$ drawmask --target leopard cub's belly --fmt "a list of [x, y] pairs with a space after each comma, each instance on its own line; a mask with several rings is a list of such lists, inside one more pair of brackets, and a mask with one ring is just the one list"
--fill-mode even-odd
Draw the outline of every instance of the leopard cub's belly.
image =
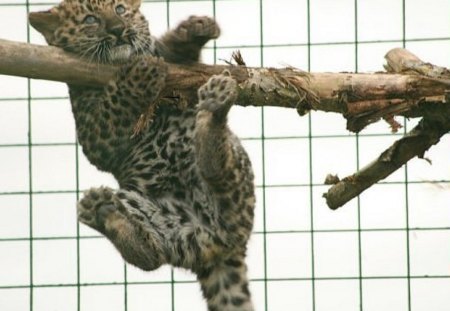
[[[178, 199], [183, 199], [181, 192], [198, 185], [199, 179], [195, 161], [195, 148], [193, 140], [195, 124], [195, 110], [182, 111], [162, 109], [146, 133], [141, 136], [131, 148], [129, 154], [123, 161], [116, 177], [121, 187], [141, 193], [153, 198], [171, 193]], [[190, 199], [185, 195], [184, 199]]]

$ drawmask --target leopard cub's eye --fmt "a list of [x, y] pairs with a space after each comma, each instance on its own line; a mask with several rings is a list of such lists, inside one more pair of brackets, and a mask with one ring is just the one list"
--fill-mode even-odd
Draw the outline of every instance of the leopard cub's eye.
[[86, 24], [91, 25], [97, 23], [98, 21], [97, 17], [96, 17], [92, 15], [88, 15], [84, 18], [83, 23]]
[[115, 10], [118, 15], [121, 15], [125, 13], [126, 12], [126, 8], [122, 5], [117, 5], [115, 9]]

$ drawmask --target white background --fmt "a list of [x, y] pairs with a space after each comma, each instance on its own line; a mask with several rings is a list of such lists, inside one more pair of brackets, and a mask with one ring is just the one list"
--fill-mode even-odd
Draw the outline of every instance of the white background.
[[[363, 131], [358, 138], [345, 129], [345, 120], [339, 115], [316, 112], [304, 117], [298, 117], [295, 111], [273, 108], [265, 109], [234, 107], [230, 117], [231, 127], [238, 133], [251, 156], [256, 174], [258, 199], [254, 233], [249, 245], [248, 265], [256, 310], [379, 311], [450, 311], [450, 138], [446, 136], [425, 155], [433, 164], [417, 159], [339, 210], [330, 212], [321, 196], [327, 189], [322, 183], [328, 172], [345, 176], [368, 163], [418, 121], [397, 119], [407, 127], [393, 136], [387, 124], [380, 122]], [[77, 197], [88, 187], [103, 185], [117, 186], [109, 175], [98, 172], [88, 163], [75, 143], [75, 131], [65, 84], [0, 76], [0, 311], [89, 311], [93, 310], [126, 311], [206, 310], [195, 279], [190, 273], [165, 267], [150, 273], [143, 273], [125, 264], [109, 242], [84, 226], [77, 227], [75, 208]], [[450, 0], [309, 0], [273, 0], [202, 0], [193, 1], [147, 1], [141, 7], [150, 21], [152, 32], [158, 35], [190, 15], [215, 15], [222, 28], [222, 37], [204, 50], [203, 59], [207, 64], [229, 59], [232, 51], [240, 49], [247, 64], [251, 66], [293, 66], [310, 71], [382, 71], [383, 56], [391, 48], [404, 46], [424, 60], [450, 68]], [[27, 42], [26, 6], [24, 0], [0, 0], [0, 38]], [[55, 2], [46, 0], [29, 1], [31, 11], [48, 9]], [[40, 35], [30, 30], [31, 43], [44, 43]]]

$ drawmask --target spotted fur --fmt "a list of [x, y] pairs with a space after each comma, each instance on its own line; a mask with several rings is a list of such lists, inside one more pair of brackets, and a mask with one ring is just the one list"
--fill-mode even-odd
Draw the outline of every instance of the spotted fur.
[[197, 274], [209, 311], [252, 311], [245, 260], [246, 246], [252, 229], [255, 198], [251, 164], [238, 139], [232, 134], [227, 125], [227, 115], [236, 98], [236, 83], [227, 72], [213, 77], [198, 90], [199, 100], [198, 107], [183, 109], [161, 105], [152, 124], [139, 136], [131, 138], [133, 127], [139, 117], [156, 98], [163, 87], [167, 70], [165, 62], [189, 63], [198, 61], [201, 49], [208, 40], [218, 37], [220, 31], [214, 20], [206, 17], [191, 17], [159, 39], [151, 37], [146, 19], [139, 11], [140, 0], [65, 0], [49, 11], [30, 14], [30, 24], [45, 36], [48, 43], [74, 53], [92, 62], [122, 64], [118, 76], [104, 88], [84, 87], [69, 85], [70, 97], [79, 141], [86, 156], [98, 169], [113, 173], [120, 186], [119, 190], [102, 187], [88, 190], [78, 205], [78, 217], [80, 221], [104, 234], [115, 246], [126, 261], [144, 270], [153, 270], [165, 264], [186, 268]]

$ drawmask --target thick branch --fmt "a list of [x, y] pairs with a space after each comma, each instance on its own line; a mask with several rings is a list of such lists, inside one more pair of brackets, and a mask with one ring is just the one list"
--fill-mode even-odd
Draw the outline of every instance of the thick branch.
[[[433, 96], [443, 97], [448, 86], [447, 82], [415, 75], [391, 74], [313, 73], [309, 74], [292, 68], [277, 69], [249, 68], [242, 66], [228, 66], [196, 64], [191, 66], [169, 64], [169, 72], [166, 85], [162, 95], [177, 103], [196, 103], [196, 91], [211, 75], [219, 73], [228, 68], [240, 84], [238, 104], [245, 106], [249, 105], [260, 106], [274, 106], [296, 108], [302, 114], [311, 109], [345, 114], [349, 121], [349, 130], [358, 131], [371, 122], [380, 117], [380, 113], [374, 117], [371, 113], [379, 107], [385, 105], [389, 115], [406, 115], [415, 116], [415, 100]], [[0, 40], [0, 74], [2, 74], [57, 81], [75, 84], [101, 87], [114, 78], [117, 68], [112, 66], [89, 63], [57, 48]]]

